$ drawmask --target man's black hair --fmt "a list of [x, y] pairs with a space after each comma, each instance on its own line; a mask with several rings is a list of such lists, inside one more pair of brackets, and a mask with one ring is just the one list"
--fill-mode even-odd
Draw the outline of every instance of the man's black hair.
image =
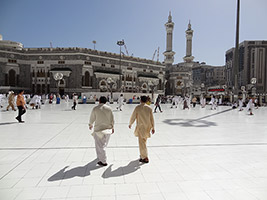
[[101, 96], [99, 99], [99, 103], [101, 103], [105, 104], [107, 102], [107, 98], [105, 96]]
[[146, 103], [147, 101], [147, 96], [141, 96], [141, 102]]
[[25, 90], [19, 90], [19, 94], [23, 92]]

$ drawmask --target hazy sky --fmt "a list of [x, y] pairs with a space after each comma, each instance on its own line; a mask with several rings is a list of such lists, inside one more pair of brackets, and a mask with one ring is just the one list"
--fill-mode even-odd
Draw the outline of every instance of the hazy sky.
[[[119, 53], [119, 48], [116, 43], [119, 40], [124, 39], [130, 54], [134, 53], [134, 56], [151, 59], [155, 50], [160, 46], [160, 62], [164, 59], [162, 54], [165, 50], [166, 46], [166, 33], [164, 25], [167, 21], [169, 11], [171, 11], [175, 25], [174, 29], [173, 48], [175, 52], [175, 63], [181, 62], [182, 58], [185, 54], [185, 31], [190, 18], [194, 32], [193, 43], [193, 56], [195, 56], [195, 61], [204, 61], [208, 64], [215, 65], [224, 65], [225, 61], [225, 51], [233, 47], [235, 43], [236, 5], [236, 0], [0, 0], [0, 32], [5, 40], [17, 41], [23, 43], [25, 47], [49, 47], [51, 41], [54, 47], [80, 47], [93, 48], [93, 40], [97, 41], [96, 48], [98, 50]], [[240, 42], [246, 40], [267, 40], [267, 0], [241, 0]]]

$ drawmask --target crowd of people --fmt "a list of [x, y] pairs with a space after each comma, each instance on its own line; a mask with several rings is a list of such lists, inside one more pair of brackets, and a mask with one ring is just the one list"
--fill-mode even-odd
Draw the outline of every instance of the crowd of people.
[[[171, 104], [170, 108], [180, 108], [184, 110], [187, 109], [194, 109], [198, 103], [203, 109], [209, 104], [211, 110], [216, 110], [218, 106], [222, 105], [226, 105], [230, 106], [234, 109], [238, 108], [239, 111], [247, 110], [251, 116], [253, 114], [253, 110], [258, 108], [260, 106], [257, 98], [251, 97], [246, 99], [240, 98], [232, 103], [223, 100], [222, 96], [217, 96], [213, 95], [208, 98], [203, 95], [199, 97], [194, 96], [190, 95], [181, 96], [177, 95], [173, 96], [165, 96], [160, 94], [155, 96], [152, 100], [148, 94], [146, 104], [150, 106], [154, 103], [154, 114], [159, 110], [159, 112], [163, 112], [161, 105], [162, 103], [166, 104], [167, 102]], [[98, 102], [98, 99], [96, 95], [90, 95], [88, 98], [86, 95], [80, 96], [76, 93], [74, 93], [69, 96], [68, 94], [60, 96], [59, 94], [53, 94], [53, 93], [45, 95], [35, 94], [26, 94], [22, 94], [25, 104], [23, 107], [25, 112], [20, 111], [20, 117], [16, 118], [18, 121], [23, 123], [20, 118], [22, 114], [26, 112], [26, 109], [41, 109], [42, 104], [60, 104], [61, 100], [72, 103], [71, 109], [76, 111], [77, 103], [86, 103], [89, 101], [92, 103]], [[19, 109], [18, 102], [18, 98], [20, 93], [17, 94], [11, 91], [6, 94], [0, 94], [0, 107], [5, 109], [5, 107], [8, 112], [11, 108], [14, 112]], [[121, 95], [114, 101], [117, 101], [117, 110], [122, 111], [124, 103], [131, 103], [140, 101], [140, 96], [133, 95], [132, 99], [126, 99], [123, 94], [119, 94]], [[107, 104], [114, 103], [112, 98], [107, 94]]]

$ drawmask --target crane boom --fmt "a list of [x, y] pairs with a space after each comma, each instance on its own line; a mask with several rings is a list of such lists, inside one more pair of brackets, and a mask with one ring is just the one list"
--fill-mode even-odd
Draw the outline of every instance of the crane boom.
[[[129, 56], [128, 50], [127, 49], [126, 43], [124, 42], [124, 46], [127, 56]], [[123, 40], [124, 41], [124, 40]]]
[[161, 47], [158, 47], [157, 54], [157, 62], [159, 62], [159, 48]]
[[153, 61], [156, 54], [157, 50], [158, 49], [156, 49], [153, 54], [152, 59]]

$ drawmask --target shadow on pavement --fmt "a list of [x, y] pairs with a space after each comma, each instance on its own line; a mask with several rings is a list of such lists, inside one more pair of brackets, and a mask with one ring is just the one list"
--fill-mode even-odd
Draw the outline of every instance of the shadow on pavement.
[[231, 109], [224, 110], [219, 112], [202, 117], [195, 119], [167, 119], [162, 122], [169, 124], [170, 125], [179, 125], [185, 127], [205, 127], [216, 126], [218, 125], [214, 122], [208, 121], [203, 119], [205, 119], [214, 116], [219, 115], [226, 112], [232, 111], [232, 107]]
[[185, 127], [205, 127], [216, 126], [218, 125], [214, 122], [209, 121], [205, 120], [200, 120], [184, 119], [167, 119], [162, 122], [169, 124], [170, 125], [177, 125]]
[[140, 163], [139, 160], [133, 160], [135, 161], [131, 161], [127, 166], [120, 167], [116, 169], [113, 172], [112, 169], [111, 170], [112, 166], [111, 164], [107, 169], [106, 169], [102, 175], [102, 178], [108, 178], [121, 176], [132, 173], [138, 170], [143, 164], [144, 163]]
[[0, 123], [0, 127], [2, 125], [9, 125], [14, 124], [18, 124], [18, 122], [2, 122], [4, 123]]
[[66, 169], [70, 166], [67, 166], [62, 169], [55, 174], [53, 175], [49, 178], [48, 179], [49, 182], [61, 180], [70, 179], [76, 177], [85, 177], [90, 175], [91, 174], [90, 171], [98, 169], [102, 167], [103, 166], [97, 166], [97, 159], [96, 159], [92, 161], [91, 162], [84, 166], [74, 168], [66, 171]]

